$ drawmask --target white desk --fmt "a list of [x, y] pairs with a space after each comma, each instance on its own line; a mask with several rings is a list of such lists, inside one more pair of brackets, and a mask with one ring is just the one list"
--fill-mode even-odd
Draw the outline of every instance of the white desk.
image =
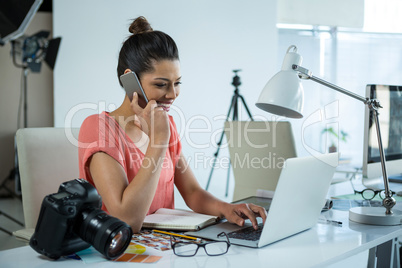
[[[131, 266], [158, 267], [214, 267], [218, 268], [235, 267], [320, 267], [340, 261], [359, 253], [378, 246], [397, 237], [402, 235], [402, 226], [396, 226], [385, 227], [365, 225], [349, 222], [347, 211], [337, 211], [333, 210], [322, 214], [331, 219], [343, 222], [342, 227], [325, 224], [318, 224], [309, 230], [260, 249], [254, 249], [232, 245], [227, 254], [217, 257], [208, 257], [201, 251], [194, 257], [188, 258], [178, 257], [169, 253], [156, 263], [152, 264], [141, 264], [105, 262], [90, 264], [86, 264], [81, 261], [71, 260], [50, 261], [43, 258], [28, 246], [0, 252], [0, 267], [56, 267], [69, 267], [73, 266], [92, 267]], [[384, 250], [388, 251], [386, 244]]]
[[[169, 267], [176, 268], [183, 267], [188, 268], [199, 267], [226, 268], [240, 267], [244, 268], [261, 267], [322, 267], [339, 262], [364, 251], [371, 249], [371, 257], [376, 248], [384, 252], [382, 263], [389, 262], [389, 255], [391, 251], [391, 242], [396, 240], [396, 237], [402, 236], [402, 226], [376, 226], [366, 225], [349, 222], [347, 211], [331, 210], [322, 214], [325, 218], [343, 222], [342, 227], [319, 223], [311, 229], [260, 249], [255, 249], [231, 245], [228, 254], [217, 257], [207, 257], [201, 249], [195, 257], [187, 258], [177, 257], [171, 251], [155, 264], [141, 264], [105, 262], [90, 264], [85, 264], [81, 261], [67, 260], [50, 261], [42, 257], [28, 246], [4, 251], [0, 251], [0, 267], [56, 267], [69, 267], [73, 265], [85, 267], [106, 267], [119, 266], [124, 267], [128, 266], [158, 267], [162, 268]], [[327, 197], [353, 193], [353, 189], [348, 181], [331, 186]], [[391, 190], [398, 191], [402, 190], [402, 184], [390, 183]], [[402, 210], [402, 202], [399, 202], [394, 209]]]

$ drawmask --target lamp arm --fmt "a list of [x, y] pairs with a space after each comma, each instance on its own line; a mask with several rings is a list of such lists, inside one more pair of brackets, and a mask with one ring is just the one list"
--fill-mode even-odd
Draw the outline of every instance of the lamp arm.
[[383, 201], [383, 205], [386, 209], [386, 214], [392, 214], [391, 208], [396, 204], [395, 199], [390, 195], [392, 194], [389, 188], [389, 182], [386, 169], [385, 156], [384, 149], [383, 149], [379, 122], [378, 117], [379, 113], [378, 112], [379, 108], [382, 108], [378, 100], [374, 99], [365, 98], [359, 95], [319, 78], [312, 75], [312, 72], [305, 68], [295, 64], [293, 64], [292, 69], [297, 72], [301, 79], [310, 79], [318, 83], [333, 89], [344, 94], [356, 99], [362, 102], [368, 106], [368, 107], [374, 114], [375, 123], [379, 149], [384, 185], [385, 193], [386, 196]]
[[391, 196], [392, 192], [390, 190], [389, 186], [389, 182], [386, 169], [385, 156], [384, 149], [383, 149], [381, 136], [380, 127], [378, 116], [379, 115], [378, 110], [380, 108], [372, 104], [373, 101], [376, 102], [376, 100], [371, 100], [367, 103], [369, 108], [374, 114], [377, 136], [379, 148], [382, 172], [383, 176], [385, 193], [386, 197], [383, 200], [383, 205], [386, 209], [386, 214], [392, 214], [392, 210], [391, 212], [392, 207], [396, 204], [396, 200]]
[[359, 95], [340, 87], [324, 80], [313, 75], [312, 76], [312, 72], [307, 69], [297, 65], [292, 65], [292, 69], [298, 72], [299, 73], [299, 77], [303, 79], [310, 79], [325, 86], [329, 87], [337, 91], [347, 95], [360, 101], [366, 104], [367, 104], [368, 99], [365, 98]]

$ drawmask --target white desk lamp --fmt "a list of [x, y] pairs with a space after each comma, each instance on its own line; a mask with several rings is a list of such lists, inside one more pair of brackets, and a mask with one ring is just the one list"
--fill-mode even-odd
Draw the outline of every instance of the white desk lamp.
[[385, 197], [383, 200], [383, 207], [357, 207], [349, 209], [349, 219], [353, 221], [366, 224], [383, 225], [397, 225], [402, 224], [402, 211], [396, 210], [391, 210], [396, 203], [389, 188], [389, 183], [386, 170], [384, 151], [382, 144], [379, 121], [378, 120], [378, 111], [381, 107], [379, 101], [375, 99], [365, 98], [347, 90], [325, 81], [312, 75], [312, 72], [300, 66], [302, 62], [302, 58], [297, 52], [297, 47], [293, 45], [289, 47], [285, 56], [281, 71], [279, 72], [270, 79], [262, 91], [256, 105], [258, 108], [271, 113], [291, 118], [303, 118], [302, 112], [304, 99], [304, 94], [301, 79], [309, 79], [347, 95], [363, 102], [374, 114], [376, 128], [381, 161], [382, 171], [385, 189]]

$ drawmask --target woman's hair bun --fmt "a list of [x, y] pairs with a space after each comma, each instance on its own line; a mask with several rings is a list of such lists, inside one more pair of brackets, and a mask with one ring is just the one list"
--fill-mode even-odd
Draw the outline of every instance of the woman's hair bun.
[[142, 16], [141, 16], [137, 18], [136, 18], [130, 26], [129, 28], [129, 32], [133, 34], [133, 35], [148, 32], [154, 31], [153, 30], [146, 18]]

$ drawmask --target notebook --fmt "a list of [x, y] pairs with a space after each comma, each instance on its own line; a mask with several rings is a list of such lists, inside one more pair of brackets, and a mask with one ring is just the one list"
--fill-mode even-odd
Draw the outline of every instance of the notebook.
[[225, 121], [225, 134], [228, 142], [231, 164], [235, 181], [235, 186], [233, 194], [233, 200], [237, 200], [255, 195], [258, 189], [274, 191], [276, 187], [284, 161], [288, 158], [296, 157], [296, 150], [291, 125], [289, 122], [283, 121]]
[[160, 208], [153, 214], [147, 215], [144, 220], [142, 227], [145, 228], [153, 228], [167, 230], [180, 230], [184, 231], [195, 230], [199, 230], [205, 227], [215, 223], [218, 221], [219, 217], [197, 213], [192, 211], [176, 209]]
[[234, 224], [227, 222], [217, 224], [196, 232], [186, 232], [186, 234], [207, 239], [218, 240], [224, 240], [224, 237], [216, 237], [220, 233], [225, 231], [228, 235], [231, 243], [233, 244], [251, 247], [262, 247], [306, 230], [314, 226], [317, 222], [322, 208], [325, 203], [328, 190], [338, 162], [338, 153], [332, 153], [312, 157], [290, 158], [286, 160], [281, 172], [272, 202], [268, 211], [267, 219], [257, 240], [249, 240], [237, 238], [230, 233], [252, 226], [248, 222], [244, 227], [240, 227]]

